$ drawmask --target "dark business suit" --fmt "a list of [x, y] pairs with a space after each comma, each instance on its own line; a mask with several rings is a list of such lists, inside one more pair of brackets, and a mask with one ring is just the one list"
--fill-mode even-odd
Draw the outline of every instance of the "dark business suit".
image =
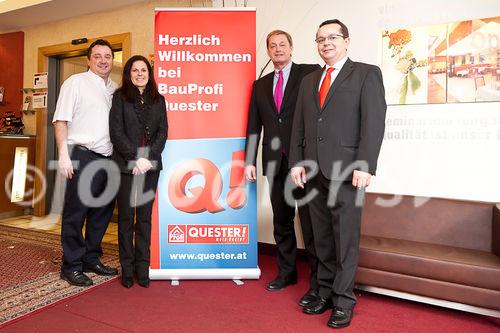
[[[381, 72], [378, 67], [352, 61], [348, 59], [331, 85], [322, 108], [320, 108], [318, 92], [323, 69], [314, 72], [304, 78], [298, 95], [292, 134], [290, 156], [290, 167], [303, 160], [314, 160], [319, 166], [319, 174], [308, 180], [306, 188], [319, 191], [309, 205], [313, 226], [314, 237], [318, 259], [318, 279], [320, 296], [332, 299], [333, 305], [345, 309], [353, 309], [356, 300], [353, 291], [354, 281], [358, 260], [361, 214], [361, 205], [354, 205], [358, 192], [352, 185], [352, 172], [349, 168], [354, 162], [361, 163], [354, 168], [375, 174], [379, 152], [384, 133], [386, 106]], [[334, 206], [326, 204], [333, 195], [336, 200]]]
[[[141, 195], [148, 192], [155, 193], [160, 171], [162, 169], [161, 156], [167, 137], [167, 125], [165, 101], [161, 95], [155, 102], [145, 97], [142, 104], [138, 95], [133, 103], [126, 101], [123, 95], [119, 91], [114, 94], [110, 116], [110, 135], [113, 146], [113, 159], [118, 165], [121, 172], [119, 192], [117, 196], [118, 214], [118, 228], [120, 261], [123, 275], [129, 277], [133, 276], [134, 270], [140, 278], [147, 277], [150, 259], [151, 215], [154, 197], [146, 199]], [[152, 162], [153, 168], [141, 175], [132, 176], [133, 162], [141, 156]], [[137, 205], [132, 201], [137, 190]], [[135, 207], [136, 222], [134, 228], [134, 209]], [[133, 240], [135, 230], [135, 248]], [[144, 201], [141, 205], [140, 201]]]
[[[273, 96], [273, 85], [274, 71], [254, 82], [253, 86], [248, 118], [246, 148], [246, 165], [256, 165], [256, 154], [262, 128], [264, 132], [262, 143], [262, 156], [263, 172], [268, 178], [273, 215], [274, 237], [277, 245], [279, 274], [282, 279], [296, 280], [296, 240], [294, 227], [295, 207], [287, 204], [284, 195], [285, 183], [290, 181], [289, 177], [288, 158], [293, 117], [298, 90], [303, 77], [311, 72], [320, 68], [318, 65], [300, 64], [292, 63], [289, 77], [285, 88], [280, 113], [276, 108]], [[309, 211], [307, 205], [299, 208], [299, 213], [305, 246], [311, 271], [310, 280], [310, 289], [317, 289], [317, 283], [316, 274], [317, 266]], [[296, 191], [293, 196], [298, 200], [304, 195], [303, 191]]]

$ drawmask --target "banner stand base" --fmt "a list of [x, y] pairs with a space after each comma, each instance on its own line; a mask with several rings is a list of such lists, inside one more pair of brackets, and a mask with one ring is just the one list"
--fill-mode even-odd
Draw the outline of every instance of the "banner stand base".
[[243, 279], [259, 279], [262, 271], [258, 268], [239, 268], [227, 269], [223, 268], [209, 269], [149, 269], [149, 275], [150, 279], [155, 280], [194, 280], [217, 279], [242, 280]]
[[238, 286], [242, 285], [245, 283], [241, 280], [233, 280], [234, 283]]

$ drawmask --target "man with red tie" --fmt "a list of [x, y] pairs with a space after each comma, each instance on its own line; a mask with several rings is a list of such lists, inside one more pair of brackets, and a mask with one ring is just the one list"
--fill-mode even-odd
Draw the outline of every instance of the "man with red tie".
[[[270, 188], [270, 195], [273, 212], [273, 218], [274, 236], [277, 248], [278, 274], [276, 278], [267, 284], [266, 290], [275, 291], [283, 289], [289, 285], [297, 283], [296, 258], [296, 241], [294, 225], [295, 205], [285, 198], [285, 183], [292, 185], [289, 175], [288, 160], [291, 130], [297, 95], [302, 78], [306, 75], [320, 68], [319, 65], [299, 64], [292, 63], [292, 55], [293, 45], [291, 36], [287, 32], [280, 30], [276, 30], [269, 33], [266, 40], [268, 54], [274, 66], [274, 71], [254, 82], [249, 110], [247, 130], [245, 169], [245, 174], [248, 181], [256, 181], [256, 155], [262, 129], [263, 129], [262, 152], [263, 172], [267, 177]], [[317, 299], [317, 281], [316, 276], [317, 264], [308, 206], [299, 207], [299, 214], [305, 246], [310, 268], [310, 285], [309, 289], [299, 302], [302, 307]], [[295, 199], [301, 198], [304, 194], [303, 190], [299, 189], [293, 193]]]
[[[292, 133], [290, 153], [291, 174], [295, 184], [302, 189], [307, 181], [306, 189], [315, 195], [309, 204], [318, 261], [319, 299], [302, 308], [305, 314], [319, 314], [329, 309], [333, 309], [327, 325], [333, 328], [345, 327], [350, 324], [356, 299], [353, 290], [358, 260], [362, 201], [365, 187], [369, 185], [371, 177], [375, 174], [378, 157], [384, 133], [386, 105], [381, 70], [375, 66], [352, 61], [346, 56], [350, 40], [347, 27], [338, 20], [327, 20], [320, 25], [316, 35], [318, 51], [326, 66], [304, 78], [298, 94]], [[320, 170], [309, 175], [300, 162], [310, 161]]]

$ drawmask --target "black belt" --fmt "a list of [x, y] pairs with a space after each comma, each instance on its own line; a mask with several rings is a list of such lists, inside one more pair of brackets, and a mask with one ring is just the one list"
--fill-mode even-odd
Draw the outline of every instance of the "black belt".
[[103, 158], [110, 158], [110, 156], [106, 156], [102, 154], [95, 152], [86, 147], [82, 145], [73, 145], [72, 147], [81, 151], [85, 151], [90, 153], [98, 157]]

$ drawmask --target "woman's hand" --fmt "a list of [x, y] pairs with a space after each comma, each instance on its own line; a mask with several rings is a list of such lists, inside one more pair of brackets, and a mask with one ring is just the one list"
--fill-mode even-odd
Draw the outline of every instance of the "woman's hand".
[[134, 175], [143, 174], [145, 173], [152, 168], [152, 164], [151, 163], [148, 159], [144, 158], [140, 158], [135, 161], [136, 165], [133, 170], [132, 172]]

